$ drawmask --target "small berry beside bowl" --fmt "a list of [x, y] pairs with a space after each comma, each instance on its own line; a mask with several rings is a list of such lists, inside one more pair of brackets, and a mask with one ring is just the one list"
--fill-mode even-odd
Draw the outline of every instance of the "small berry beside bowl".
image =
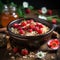
[[59, 40], [60, 39], [52, 39], [50, 40], [49, 40], [47, 44], [50, 49], [53, 50], [57, 50], [59, 47], [59, 43], [60, 45]]

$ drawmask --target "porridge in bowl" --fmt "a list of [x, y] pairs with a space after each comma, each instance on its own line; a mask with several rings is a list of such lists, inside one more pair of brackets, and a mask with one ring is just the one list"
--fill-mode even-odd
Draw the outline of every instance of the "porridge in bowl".
[[44, 34], [49, 31], [49, 28], [45, 25], [39, 22], [37, 22], [32, 19], [28, 20], [20, 20], [22, 21], [18, 23], [14, 23], [11, 28], [11, 32], [16, 33], [14, 34], [19, 34], [23, 36], [35, 36], [39, 35]]

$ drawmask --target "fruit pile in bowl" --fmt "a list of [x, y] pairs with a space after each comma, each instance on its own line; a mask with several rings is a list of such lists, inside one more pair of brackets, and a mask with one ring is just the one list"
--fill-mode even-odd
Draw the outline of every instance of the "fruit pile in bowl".
[[51, 24], [50, 24], [45, 20], [44, 20], [37, 18], [21, 18], [23, 19], [18, 19], [13, 21], [8, 24], [7, 28], [11, 41], [14, 41], [12, 42], [16, 44], [14, 45], [23, 45], [21, 46], [25, 45], [24, 46], [28, 45], [29, 46], [33, 46], [37, 47], [40, 46], [40, 41], [42, 44], [42, 40], [44, 42], [49, 40], [50, 39], [52, 34], [55, 27]]
[[39, 35], [44, 34], [49, 31], [49, 28], [43, 24], [39, 22], [36, 22], [32, 19], [28, 20], [24, 20], [19, 23], [14, 23], [11, 28], [11, 31], [16, 34], [20, 34], [22, 36], [35, 36]]

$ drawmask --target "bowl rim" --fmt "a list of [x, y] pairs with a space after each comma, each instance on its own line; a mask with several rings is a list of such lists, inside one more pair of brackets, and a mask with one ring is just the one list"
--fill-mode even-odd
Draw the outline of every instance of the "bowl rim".
[[[37, 18], [19, 18], [21, 19], [17, 19], [10, 22], [9, 23], [7, 26], [7, 30], [9, 34], [11, 34], [16, 37], [23, 37], [21, 38], [25, 37], [29, 38], [30, 37], [37, 37], [41, 36], [41, 37], [49, 34], [50, 32], [51, 34], [51, 30], [52, 32], [55, 28], [54, 25], [43, 19]], [[10, 24], [11, 24], [17, 21], [22, 20], [23, 19], [31, 19], [36, 20], [34, 19], [41, 20], [44, 22], [44, 21], [53, 26], [52, 27], [47, 33], [46, 33], [35, 36], [24, 36], [17, 34], [16, 34], [12, 32], [11, 32], [10, 28]]]

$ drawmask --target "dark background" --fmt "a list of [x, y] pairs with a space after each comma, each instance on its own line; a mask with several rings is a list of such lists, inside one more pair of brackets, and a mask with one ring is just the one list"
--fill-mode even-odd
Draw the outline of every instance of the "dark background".
[[1, 0], [4, 4], [8, 3], [6, 2], [9, 1], [9, 3], [13, 1], [14, 3], [18, 4], [18, 6], [22, 4], [23, 1], [26, 1], [31, 5], [35, 7], [35, 9], [38, 9], [42, 7], [47, 7], [49, 9], [60, 9], [60, 0]]

